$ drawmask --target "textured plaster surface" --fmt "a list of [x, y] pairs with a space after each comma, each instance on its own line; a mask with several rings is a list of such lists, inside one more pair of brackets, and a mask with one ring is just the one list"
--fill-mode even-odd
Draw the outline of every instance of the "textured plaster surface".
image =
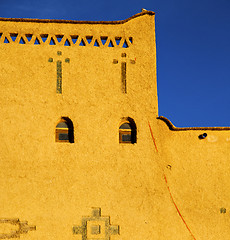
[[[0, 111], [1, 152], [0, 157], [0, 201], [1, 209], [0, 218], [9, 219], [22, 219], [28, 221], [30, 225], [36, 226], [36, 231], [28, 231], [19, 238], [33, 240], [82, 239], [82, 234], [73, 234], [72, 226], [81, 226], [82, 217], [91, 215], [92, 207], [100, 208], [104, 216], [109, 216], [111, 226], [119, 226], [119, 232], [111, 236], [111, 240], [136, 240], [145, 239], [174, 240], [207, 239], [228, 239], [229, 234], [230, 216], [229, 145], [229, 129], [191, 129], [174, 131], [165, 118], [157, 119], [158, 111], [156, 77], [156, 55], [154, 14], [147, 12], [125, 21], [108, 23], [48, 22], [24, 21], [0, 19], [0, 27], [2, 35], [0, 42], [0, 78], [1, 82], [0, 95], [1, 106]], [[8, 36], [14, 32], [22, 36], [32, 34], [38, 37], [43, 33], [50, 36], [63, 35], [70, 41], [70, 46], [65, 46], [63, 42], [52, 45], [46, 43], [37, 45], [29, 42], [22, 44], [15, 42], [4, 43], [3, 37]], [[127, 48], [102, 46], [96, 47], [89, 44], [85, 46], [73, 45], [71, 35], [77, 35], [81, 38], [92, 36], [98, 39], [102, 36], [107, 36], [115, 41], [117, 36], [128, 39], [132, 36], [132, 41]], [[124, 117], [133, 118], [137, 127], [137, 144], [119, 144], [119, 125]], [[74, 124], [74, 143], [65, 143], [55, 142], [55, 127], [61, 117], [68, 117]], [[121, 55], [126, 52], [126, 94], [122, 89]], [[57, 61], [62, 61], [62, 92], [57, 93]], [[89, 235], [95, 240], [103, 227], [97, 222]], [[170, 193], [186, 222], [191, 232], [186, 227], [173, 203]], [[204, 140], [197, 137], [204, 132], [208, 134]], [[0, 230], [10, 232], [11, 228], [3, 228], [0, 221]], [[226, 208], [226, 213], [220, 213], [220, 208]], [[151, 135], [148, 121], [152, 130], [154, 142]], [[134, 64], [127, 60], [136, 60]], [[114, 58], [118, 61], [115, 65]]]

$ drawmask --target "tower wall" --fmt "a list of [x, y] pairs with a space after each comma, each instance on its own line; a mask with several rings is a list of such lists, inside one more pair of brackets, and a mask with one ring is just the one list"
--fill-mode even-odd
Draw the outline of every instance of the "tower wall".
[[[154, 13], [145, 11], [126, 20], [111, 22], [87, 22], [56, 20], [0, 19], [0, 103], [1, 132], [0, 153], [0, 239], [20, 238], [33, 240], [37, 239], [128, 240], [153, 239], [166, 240], [228, 239], [230, 219], [229, 192], [229, 128], [175, 128], [168, 119], [158, 116], [156, 76], [156, 57]], [[68, 119], [72, 126], [73, 138], [71, 142], [57, 141], [57, 131], [66, 131], [55, 127], [63, 119]], [[133, 143], [121, 142], [119, 128], [123, 122], [129, 120], [135, 127], [135, 139]]]
[[[1, 107], [0, 111], [1, 121], [0, 131], [2, 136], [1, 147], [0, 177], [2, 184], [0, 190], [1, 195], [0, 202], [2, 209], [0, 217], [9, 219], [18, 217], [20, 221], [26, 220], [32, 225], [36, 225], [36, 230], [18, 234], [25, 239], [82, 239], [83, 233], [71, 230], [74, 225], [81, 225], [81, 216], [91, 216], [91, 207], [101, 208], [101, 215], [111, 216], [111, 225], [119, 225], [119, 232], [124, 239], [138, 239], [152, 234], [147, 222], [153, 222], [152, 218], [155, 214], [149, 214], [149, 210], [154, 211], [150, 200], [141, 196], [154, 192], [156, 175], [153, 162], [154, 153], [150, 147], [151, 141], [148, 126], [148, 119], [157, 117], [156, 62], [154, 15], [151, 11], [138, 15], [126, 21], [93, 23], [82, 22], [0, 19], [1, 36], [0, 40], [1, 82], [0, 95]], [[137, 128], [137, 144], [119, 144], [119, 128], [122, 118], [133, 118]], [[67, 117], [72, 121], [74, 129], [74, 143], [55, 142], [55, 128], [61, 117]], [[87, 229], [87, 239], [106, 238], [101, 235], [92, 233]], [[11, 223], [3, 223], [8, 226], [6, 233], [11, 231]], [[114, 239], [119, 237], [115, 230], [115, 234], [107, 233], [107, 237], [111, 234]], [[145, 172], [146, 166], [151, 167]], [[58, 41], [62, 36], [62, 42]]]

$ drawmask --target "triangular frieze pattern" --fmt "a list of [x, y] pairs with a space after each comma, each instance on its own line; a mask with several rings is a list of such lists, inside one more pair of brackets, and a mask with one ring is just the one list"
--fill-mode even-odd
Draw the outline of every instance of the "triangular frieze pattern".
[[113, 37], [104, 35], [98, 37], [91, 35], [84, 36], [79, 34], [68, 35], [60, 34], [44, 34], [46, 33], [39, 34], [35, 34], [29, 33], [25, 34], [15, 33], [8, 33], [0, 32], [0, 44], [19, 44], [42, 45], [48, 45], [67, 46], [94, 47], [99, 47], [104, 48], [109, 47], [114, 48], [130, 48], [133, 44], [133, 38], [131, 37], [117, 36]]

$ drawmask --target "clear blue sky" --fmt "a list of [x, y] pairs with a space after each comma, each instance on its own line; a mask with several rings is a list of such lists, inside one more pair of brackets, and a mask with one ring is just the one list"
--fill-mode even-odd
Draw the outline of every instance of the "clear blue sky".
[[141, 11], [141, 7], [156, 12], [157, 61], [158, 69], [158, 78], [159, 114], [168, 118], [176, 127], [197, 126], [230, 126], [230, 39], [230, 0], [125, 0], [118, 0], [114, 1], [108, 0], [35, 0], [0, 0], [0, 17], [21, 18], [64, 19], [79, 20], [120, 20], [125, 19]]

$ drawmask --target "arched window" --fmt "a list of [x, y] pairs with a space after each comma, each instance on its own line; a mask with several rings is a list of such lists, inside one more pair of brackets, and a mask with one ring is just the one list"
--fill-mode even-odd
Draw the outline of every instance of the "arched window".
[[131, 118], [127, 118], [120, 124], [119, 131], [119, 143], [136, 143], [136, 127], [135, 123]]
[[73, 126], [72, 122], [69, 118], [63, 117], [58, 123], [56, 126], [56, 136], [55, 138], [56, 142], [68, 142], [73, 143], [74, 141], [73, 130]]

